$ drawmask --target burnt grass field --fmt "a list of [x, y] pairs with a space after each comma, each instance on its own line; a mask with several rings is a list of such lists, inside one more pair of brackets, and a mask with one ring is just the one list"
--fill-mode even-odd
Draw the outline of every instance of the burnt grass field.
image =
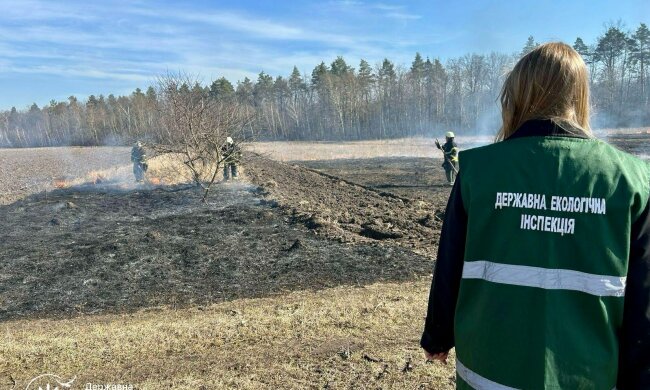
[[[254, 154], [248, 154], [242, 181], [216, 184], [206, 204], [200, 203], [200, 192], [188, 185], [164, 186], [136, 185], [129, 180], [128, 148], [50, 148], [0, 151], [3, 168], [1, 177], [0, 236], [0, 320], [128, 311], [159, 305], [185, 306], [206, 304], [240, 298], [276, 295], [295, 290], [318, 289], [342, 285], [358, 286], [380, 281], [407, 281], [430, 275], [449, 190], [439, 158], [405, 157], [384, 157], [280, 162]], [[643, 154], [650, 143], [647, 132], [610, 134], [610, 142], [627, 151]], [[103, 168], [112, 168], [115, 175], [95, 184], [78, 180], [68, 188], [52, 188], [55, 178], [79, 178]]]
[[[166, 186], [141, 186], [120, 182], [84, 183], [65, 188], [33, 193], [4, 193], [5, 197], [21, 197], [0, 207], [0, 242], [4, 243], [0, 256], [0, 320], [40, 317], [57, 318], [106, 312], [122, 312], [162, 305], [177, 307], [200, 305], [246, 297], [259, 297], [280, 294], [295, 290], [318, 289], [342, 285], [359, 286], [375, 282], [415, 280], [431, 273], [442, 212], [449, 188], [443, 185], [439, 160], [410, 158], [370, 159], [366, 165], [352, 159], [300, 164], [281, 163], [250, 154], [243, 181], [215, 185], [207, 204], [200, 203], [200, 192], [186, 185]], [[17, 177], [10, 182], [45, 182], [61, 175], [60, 166], [52, 163], [51, 149], [39, 167], [39, 150], [11, 154], [18, 157], [12, 172], [30, 172], [27, 177]], [[5, 155], [4, 164], [10, 168], [14, 163]], [[30, 171], [22, 165], [29, 160]]]

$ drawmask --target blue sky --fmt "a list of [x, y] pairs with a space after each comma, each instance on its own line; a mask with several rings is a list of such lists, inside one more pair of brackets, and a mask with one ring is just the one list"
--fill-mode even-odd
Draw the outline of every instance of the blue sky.
[[650, 23], [650, 0], [607, 1], [603, 0], [471, 1], [328, 1], [87, 1], [0, 0], [0, 110], [11, 107], [23, 108], [35, 101], [40, 107], [53, 99], [62, 100], [73, 94], [82, 99], [91, 94], [127, 94], [137, 87], [146, 88], [160, 73], [183, 70], [198, 75], [206, 82], [224, 75], [233, 82], [246, 76], [253, 78], [262, 70], [273, 75], [287, 75], [295, 64], [303, 72], [310, 73], [314, 66], [322, 61], [330, 62], [338, 55], [343, 55], [354, 67], [362, 57], [375, 64], [385, 57], [407, 67], [417, 50], [423, 55], [444, 60], [471, 52], [487, 53], [491, 51], [518, 52], [530, 34], [538, 41], [562, 40], [572, 43], [578, 35], [591, 44], [603, 32], [605, 24], [621, 20], [628, 29], [635, 29], [640, 22]]

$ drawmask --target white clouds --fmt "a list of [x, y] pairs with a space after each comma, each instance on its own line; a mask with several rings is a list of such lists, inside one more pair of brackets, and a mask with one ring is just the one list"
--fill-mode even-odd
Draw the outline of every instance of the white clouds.
[[375, 9], [383, 12], [383, 16], [389, 18], [405, 21], [421, 19], [421, 15], [419, 15], [408, 12], [406, 7], [402, 5], [392, 5], [379, 3], [372, 6]]
[[389, 12], [385, 13], [385, 16], [391, 18], [400, 20], [404, 21], [421, 19], [420, 15], [411, 14], [403, 12], [395, 11], [391, 12]]
[[47, 2], [35, 0], [11, 0], [7, 1], [3, 0], [0, 3], [2, 10], [2, 15], [0, 19], [33, 21], [58, 19], [65, 20], [93, 20], [96, 16], [84, 10], [85, 7], [77, 6], [72, 7], [62, 2]]
[[[181, 70], [201, 76], [206, 82], [223, 76], [234, 82], [245, 77], [256, 79], [260, 71], [275, 75], [288, 75], [294, 65], [302, 72], [308, 73], [321, 61], [329, 62], [341, 54], [354, 67], [362, 57], [374, 63], [386, 57], [399, 61], [406, 58], [404, 53], [407, 49], [410, 57], [417, 42], [407, 37], [393, 35], [380, 29], [369, 29], [362, 24], [351, 23], [348, 17], [338, 11], [334, 17], [326, 15], [304, 18], [277, 13], [269, 17], [252, 9], [243, 11], [211, 9], [204, 12], [187, 3], [159, 8], [149, 2], [122, 2], [115, 4], [100, 2], [76, 2], [66, 3], [27, 0], [5, 5], [10, 11], [0, 14], [0, 77], [21, 77], [38, 76], [41, 80], [50, 78], [58, 84], [67, 83], [80, 92], [79, 85], [86, 85], [89, 93], [96, 93], [95, 85], [115, 85], [116, 90], [126, 85], [144, 87], [164, 72]], [[408, 14], [406, 7], [381, 4], [368, 5], [359, 1], [344, 1], [336, 6], [356, 8], [371, 13], [373, 17], [406, 21], [415, 20], [419, 16]], [[33, 97], [40, 100], [50, 97]]]
[[299, 21], [295, 21], [290, 24], [273, 21], [247, 14], [225, 11], [201, 13], [193, 11], [181, 10], [155, 11], [141, 8], [130, 10], [134, 13], [154, 16], [163, 16], [167, 20], [174, 20], [180, 22], [206, 25], [236, 33], [240, 33], [249, 38], [254, 38], [262, 41], [267, 40], [309, 42], [313, 42], [331, 46], [360, 46], [367, 42], [369, 37], [354, 37], [344, 34], [338, 34], [301, 26]]
[[261, 19], [229, 12], [223, 12], [206, 14], [193, 12], [191, 13], [184, 13], [174, 14], [175, 17], [189, 21], [209, 24], [231, 30], [250, 34], [260, 38], [272, 39], [289, 40], [303, 39], [306, 33], [299, 28], [289, 26]]
[[346, 11], [365, 15], [398, 20], [404, 22], [422, 19], [421, 15], [410, 13], [405, 5], [401, 5], [356, 1], [335, 1], [333, 4]]
[[9, 67], [9, 71], [16, 74], [24, 73], [29, 74], [35, 73], [40, 74], [45, 74], [60, 77], [76, 77], [96, 79], [106, 79], [126, 81], [134, 81], [141, 82], [151, 80], [151, 76], [132, 73], [124, 73], [117, 71], [105, 71], [84, 66], [73, 66], [73, 67], [54, 65], [35, 65], [24, 67]]

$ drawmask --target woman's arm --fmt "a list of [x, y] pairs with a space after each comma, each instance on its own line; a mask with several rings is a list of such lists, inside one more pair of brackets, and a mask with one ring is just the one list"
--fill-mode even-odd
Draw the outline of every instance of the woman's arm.
[[619, 371], [617, 387], [622, 390], [633, 389], [650, 389], [650, 201], [641, 216], [632, 226], [630, 254], [625, 297], [623, 324], [620, 336]]
[[462, 200], [460, 186], [460, 177], [458, 176], [452, 189], [447, 206], [439, 243], [437, 258], [429, 299], [425, 328], [420, 343], [422, 348], [430, 354], [447, 353], [454, 345], [454, 318], [463, 265], [467, 224], [467, 215]]

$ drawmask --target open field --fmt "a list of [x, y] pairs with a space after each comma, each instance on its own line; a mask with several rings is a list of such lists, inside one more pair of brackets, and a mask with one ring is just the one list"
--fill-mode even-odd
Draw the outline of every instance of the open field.
[[[433, 138], [411, 138], [405, 139], [358, 141], [342, 142], [257, 142], [250, 145], [250, 150], [279, 161], [303, 161], [345, 159], [359, 159], [385, 157], [412, 157], [443, 158], [441, 153], [435, 146]], [[489, 136], [481, 137], [458, 137], [457, 141], [466, 148], [487, 144], [493, 139]], [[444, 142], [444, 138], [440, 138], [440, 142]]]
[[11, 321], [3, 324], [3, 337], [0, 343], [0, 388], [11, 388], [12, 378], [20, 382], [46, 372], [56, 373], [66, 380], [75, 377], [80, 390], [85, 383], [110, 383], [131, 384], [140, 389], [220, 389], [231, 388], [254, 389], [293, 389], [316, 388], [347, 389], [453, 389], [455, 379], [451, 365], [425, 364], [418, 346], [429, 281], [395, 284], [375, 284], [364, 287], [338, 287], [316, 292], [294, 292], [271, 298], [245, 299], [184, 309], [158, 308], [128, 314], [84, 316], [68, 320]]
[[[246, 167], [246, 180], [216, 186], [207, 204], [200, 204], [198, 192], [185, 186], [137, 185], [131, 182], [127, 148], [74, 151], [80, 157], [68, 172], [52, 161], [53, 154], [72, 155], [70, 149], [44, 149], [46, 158], [40, 159], [40, 150], [0, 151], [5, 164], [17, 173], [5, 177], [6, 182], [41, 183], [3, 192], [5, 206], [0, 206], [0, 241], [6, 244], [0, 254], [0, 316], [6, 336], [0, 344], [0, 383], [23, 382], [45, 371], [78, 378], [79, 382], [133, 383], [137, 388], [158, 388], [162, 385], [178, 388], [299, 388], [310, 387], [453, 388], [453, 366], [424, 364], [418, 345], [440, 224], [435, 215], [441, 212], [448, 188], [441, 185], [438, 195], [420, 201], [357, 185], [298, 166], [252, 157]], [[119, 156], [117, 165], [83, 164], [106, 155]], [[55, 188], [54, 178], [66, 177], [66, 188]], [[152, 176], [161, 173], [154, 160]]]
[[[0, 150], [3, 169], [0, 179], [0, 243], [0, 319], [4, 336], [0, 341], [0, 388], [24, 388], [28, 380], [42, 373], [56, 373], [66, 380], [76, 377], [74, 389], [89, 383], [128, 383], [139, 389], [299, 388], [448, 389], [454, 388], [453, 364], [425, 364], [418, 346], [437, 243], [449, 187], [445, 185], [439, 157], [425, 141], [349, 144], [337, 152], [336, 144], [323, 143], [294, 145], [285, 143], [255, 145], [256, 150], [290, 163], [249, 155], [241, 182], [217, 184], [206, 204], [200, 204], [197, 190], [166, 178], [162, 159], [152, 159], [151, 178], [162, 180], [143, 185], [132, 183], [127, 148], [68, 148]], [[619, 147], [641, 154], [650, 146], [642, 132], [613, 136]], [[65, 185], [58, 189], [56, 179], [65, 179]]]
[[[442, 154], [435, 146], [433, 138], [409, 138], [407, 139], [379, 140], [341, 142], [258, 142], [250, 145], [250, 150], [279, 161], [310, 161], [344, 159], [356, 159], [404, 157], [442, 158]], [[650, 157], [650, 128], [623, 128], [619, 129], [594, 129], [594, 136], [604, 140], [626, 151]], [[482, 136], [460, 136], [455, 139], [462, 149], [466, 149], [492, 143], [494, 138], [493, 134]], [[440, 141], [444, 143], [444, 137], [441, 133]]]

